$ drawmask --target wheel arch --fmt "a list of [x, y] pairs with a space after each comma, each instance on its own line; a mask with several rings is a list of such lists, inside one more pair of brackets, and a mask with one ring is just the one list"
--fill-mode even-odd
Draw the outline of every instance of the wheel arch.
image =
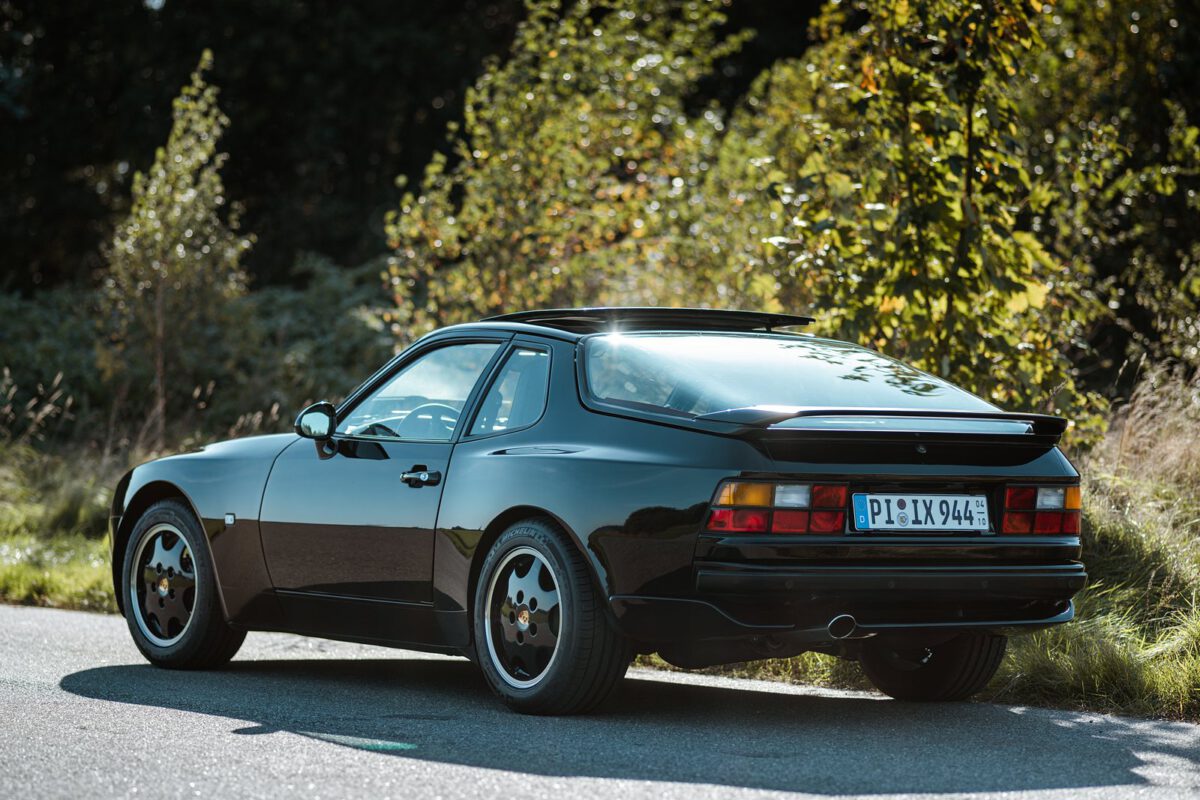
[[[473, 604], [484, 560], [499, 537], [512, 525], [523, 520], [541, 518], [549, 519], [552, 523], [562, 530], [570, 545], [580, 553], [588, 567], [589, 576], [600, 596], [604, 599], [605, 607], [608, 607], [608, 594], [605, 590], [595, 560], [581, 541], [577, 534], [561, 517], [542, 507], [531, 505], [517, 505], [509, 508], [499, 514], [485, 527], [472, 555], [466, 596], [469, 603]], [[468, 634], [474, 646], [473, 625], [468, 625]]]
[[146, 510], [161, 500], [176, 499], [184, 503], [204, 533], [202, 545], [208, 549], [209, 560], [213, 568], [217, 595], [225, 620], [229, 618], [219, 580], [219, 567], [216, 563], [207, 534], [204, 530], [203, 520], [190, 496], [176, 484], [164, 479], [155, 479], [141, 486], [129, 500], [120, 516], [120, 522], [114, 533], [112, 552], [112, 573], [114, 593], [119, 612], [123, 614], [125, 610], [121, 573], [126, 545], [133, 529]]

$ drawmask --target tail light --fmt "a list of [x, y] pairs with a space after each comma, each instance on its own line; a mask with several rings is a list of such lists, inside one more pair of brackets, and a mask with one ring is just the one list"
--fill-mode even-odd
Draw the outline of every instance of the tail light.
[[716, 532], [794, 534], [832, 534], [844, 532], [848, 491], [845, 484], [774, 483], [757, 481], [726, 481], [719, 486], [705, 529]]
[[1006, 488], [1002, 529], [1004, 534], [1060, 535], [1078, 535], [1080, 531], [1081, 491], [1079, 485], [1069, 486], [1010, 486]]

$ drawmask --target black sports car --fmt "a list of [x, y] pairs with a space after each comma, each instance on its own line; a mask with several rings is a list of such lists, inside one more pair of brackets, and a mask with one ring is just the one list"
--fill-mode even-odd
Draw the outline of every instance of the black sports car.
[[1057, 417], [1005, 412], [933, 376], [858, 346], [788, 331], [811, 318], [753, 312], [643, 308], [542, 310], [506, 315], [430, 333], [374, 374], [338, 406], [320, 402], [299, 413], [293, 433], [228, 441], [138, 466], [120, 480], [111, 518], [115, 593], [137, 646], [155, 665], [210, 669], [232, 658], [248, 630], [273, 630], [464, 655], [476, 660], [494, 691], [517, 711], [568, 714], [592, 708], [612, 692], [635, 653], [655, 653], [684, 668], [819, 651], [858, 660], [874, 684], [893, 697], [918, 700], [962, 699], [981, 689], [999, 667], [1008, 634], [1069, 621], [1086, 576], [1080, 556], [1080, 476], [1056, 446], [1067, 422]]

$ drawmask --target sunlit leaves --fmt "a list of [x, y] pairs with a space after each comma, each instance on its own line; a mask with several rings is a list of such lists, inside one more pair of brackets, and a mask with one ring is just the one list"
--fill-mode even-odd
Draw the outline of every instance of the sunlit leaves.
[[716, 60], [741, 44], [740, 35], [720, 40], [715, 29], [723, 20], [721, 4], [688, 0], [617, 0], [570, 3], [529, 0], [527, 21], [520, 27], [507, 60], [491, 64], [467, 95], [462, 130], [451, 130], [452, 162], [435, 157], [417, 190], [407, 193], [387, 223], [395, 254], [386, 276], [397, 303], [392, 327], [400, 338], [416, 335], [433, 326], [526, 307], [608, 303], [678, 304], [696, 281], [691, 262], [692, 226], [709, 162], [717, 150], [723, 121], [716, 112], [687, 115], [683, 102]]
[[[151, 412], [160, 445], [170, 398], [190, 395], [197, 382], [183, 378], [195, 373], [196, 355], [221, 340], [215, 328], [224, 301], [243, 292], [245, 280], [238, 262], [252, 240], [237, 233], [236, 215], [226, 204], [220, 170], [225, 158], [216, 148], [228, 120], [217, 105], [217, 88], [205, 82], [204, 75], [211, 67], [212, 55], [206, 50], [190, 80], [173, 103], [173, 125], [165, 147], [158, 149], [149, 171], [134, 175], [131, 211], [113, 235], [102, 289], [108, 337], [100, 355], [105, 374], [132, 389], [134, 413]], [[153, 392], [155, 399], [152, 408], [139, 399]]]

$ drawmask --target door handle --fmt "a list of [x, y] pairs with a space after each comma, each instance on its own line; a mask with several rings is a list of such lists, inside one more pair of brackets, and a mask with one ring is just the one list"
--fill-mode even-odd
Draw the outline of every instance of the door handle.
[[415, 488], [437, 485], [441, 479], [441, 475], [439, 471], [433, 471], [429, 470], [423, 465], [414, 465], [410, 471], [401, 472], [400, 479], [409, 486]]

